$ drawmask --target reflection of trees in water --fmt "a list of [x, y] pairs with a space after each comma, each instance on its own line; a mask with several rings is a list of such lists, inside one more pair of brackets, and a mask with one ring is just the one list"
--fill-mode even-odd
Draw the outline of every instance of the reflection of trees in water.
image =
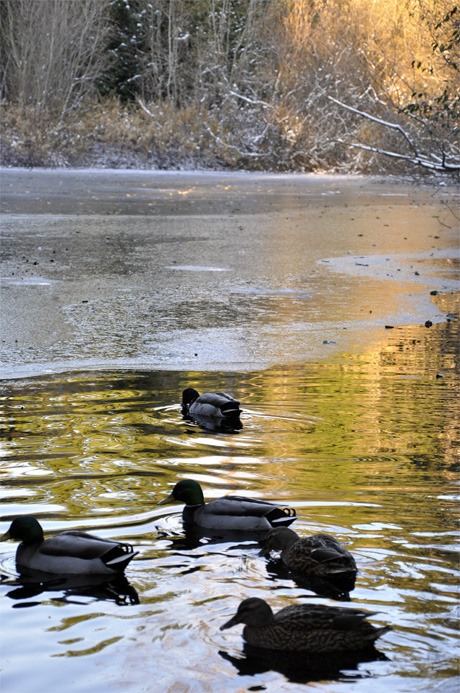
[[[5, 384], [4, 427], [6, 454], [28, 472], [26, 478], [42, 501], [81, 508], [92, 507], [95, 492], [104, 506], [118, 506], [117, 494], [131, 499], [131, 489], [139, 503], [146, 507], [158, 487], [174, 482], [177, 472], [173, 459], [208, 475], [203, 453], [211, 461], [217, 452], [225, 463], [225, 477], [232, 480], [231, 492], [248, 486], [237, 472], [244, 467], [257, 471], [257, 484], [267, 499], [288, 489], [288, 498], [348, 498], [350, 492], [367, 485], [387, 487], [395, 474], [399, 484], [410, 483], [412, 472], [420, 469], [437, 470], [437, 477], [450, 481], [455, 460], [454, 442], [458, 425], [455, 414], [456, 348], [458, 320], [430, 327], [409, 327], [392, 331], [385, 343], [336, 362], [279, 367], [261, 372], [223, 375], [167, 372], [75, 374], [70, 377], [55, 376], [24, 383]], [[211, 433], [201, 442], [199, 428], [183, 422], [178, 407], [184, 383], [199, 383], [202, 389], [220, 387], [235, 394], [242, 401], [242, 430], [238, 436], [217, 437], [218, 447]], [[137, 472], [150, 472], [156, 481], [142, 475]], [[290, 480], [279, 487], [278, 476]], [[44, 484], [33, 484], [37, 473]], [[346, 508], [335, 512], [350, 514]]]

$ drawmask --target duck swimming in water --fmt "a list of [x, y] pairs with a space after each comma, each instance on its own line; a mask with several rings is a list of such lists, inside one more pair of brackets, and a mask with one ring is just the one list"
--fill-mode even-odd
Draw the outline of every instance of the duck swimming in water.
[[317, 534], [302, 538], [294, 531], [286, 526], [272, 529], [262, 542], [263, 547], [259, 555], [268, 556], [272, 550], [281, 551], [280, 557], [283, 564], [298, 575], [321, 577], [356, 577], [357, 567], [353, 556], [334, 537], [324, 534]]
[[182, 415], [199, 423], [200, 421], [212, 423], [217, 428], [225, 428], [225, 426], [236, 429], [242, 428], [240, 417], [241, 412], [240, 403], [229, 394], [221, 392], [215, 392], [205, 393], [201, 395], [193, 388], [186, 388], [182, 394]]
[[82, 532], [76, 531], [66, 531], [45, 540], [42, 528], [37, 519], [31, 516], [21, 516], [13, 520], [8, 531], [0, 537], [0, 540], [11, 539], [20, 541], [16, 554], [16, 563], [19, 571], [39, 571], [44, 573], [82, 575], [113, 575], [122, 573], [128, 564], [136, 554], [129, 544], [113, 541]]
[[236, 615], [220, 627], [220, 631], [229, 628], [239, 623], [244, 623], [243, 638], [251, 646], [281, 651], [320, 653], [345, 652], [355, 650], [364, 650], [371, 647], [380, 636], [392, 629], [388, 626], [378, 628], [369, 623], [366, 619], [373, 614], [359, 609], [306, 604], [288, 606], [274, 614], [268, 603], [259, 598], [249, 598], [240, 603]]
[[228, 531], [265, 532], [277, 526], [286, 526], [292, 523], [296, 518], [295, 510], [291, 508], [283, 508], [269, 502], [238, 496], [228, 496], [205, 503], [201, 486], [194, 480], [186, 479], [178, 482], [174, 487], [170, 495], [159, 503], [162, 504], [175, 501], [186, 503], [182, 515], [184, 524], [190, 527], [196, 526], [204, 529]]

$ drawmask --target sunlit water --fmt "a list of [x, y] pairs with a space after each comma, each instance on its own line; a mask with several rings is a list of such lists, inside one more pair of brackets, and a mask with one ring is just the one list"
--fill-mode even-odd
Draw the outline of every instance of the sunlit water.
[[[88, 693], [103, 690], [152, 691], [198, 691], [289, 690], [312, 687], [327, 691], [455, 691], [458, 566], [455, 550], [458, 483], [455, 466], [459, 431], [456, 358], [457, 321], [433, 326], [402, 328], [371, 350], [325, 362], [222, 375], [199, 372], [80, 372], [3, 383], [3, 532], [12, 516], [34, 512], [48, 531], [81, 528], [133, 543], [140, 553], [126, 570], [127, 584], [104, 587], [21, 582], [15, 571], [13, 544], [1, 544], [3, 690], [13, 693], [63, 690]], [[244, 653], [240, 627], [220, 633], [219, 629], [246, 596], [262, 596], [275, 608], [302, 602], [335, 603], [273, 573], [253, 541], [188, 543], [184, 538], [179, 506], [157, 506], [176, 480], [191, 477], [200, 481], [208, 499], [234, 492], [289, 504], [297, 509], [296, 530], [302, 534], [324, 531], [336, 535], [355, 555], [360, 572], [349, 603], [377, 612], [371, 621], [394, 628], [380, 640], [374, 657], [292, 661], [288, 656], [252, 658]], [[181, 418], [179, 400], [183, 386], [231, 391], [241, 399], [243, 430], [233, 434], [207, 432]]]

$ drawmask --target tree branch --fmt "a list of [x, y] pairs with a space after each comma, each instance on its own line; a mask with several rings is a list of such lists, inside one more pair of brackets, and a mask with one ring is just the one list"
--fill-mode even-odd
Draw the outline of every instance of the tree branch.
[[149, 110], [140, 97], [136, 97], [136, 101], [141, 108], [144, 112], [147, 115], [151, 118], [155, 120], [157, 120], [156, 119], [153, 113]]
[[382, 125], [389, 128], [399, 131], [413, 151], [416, 156], [418, 155], [417, 148], [408, 135], [400, 125], [396, 123], [392, 123], [376, 117], [343, 103], [336, 99], [328, 95], [327, 98], [333, 102], [341, 106], [346, 109], [372, 121]]
[[455, 172], [460, 171], [460, 164], [454, 158], [452, 163], [447, 161], [444, 153], [442, 159], [434, 153], [430, 153], [428, 157], [420, 154], [416, 145], [405, 131], [399, 124], [386, 121], [359, 110], [344, 103], [330, 96], [326, 96], [329, 100], [344, 108], [365, 118], [384, 126], [398, 131], [404, 138], [413, 152], [412, 156], [403, 154], [398, 152], [383, 150], [377, 147], [356, 143], [349, 145], [352, 147], [374, 152], [382, 155], [407, 161], [413, 164], [418, 165], [431, 170], [441, 172]]
[[252, 105], [260, 105], [267, 108], [273, 108], [273, 105], [267, 102], [261, 100], [255, 99], [251, 99], [238, 93], [231, 90], [230, 89], [227, 93], [238, 98]]
[[246, 157], [259, 158], [269, 156], [268, 154], [263, 154], [255, 152], [246, 152], [241, 150], [236, 146], [225, 142], [210, 129], [209, 126], [205, 125], [205, 129], [218, 144], [224, 147], [228, 148], [237, 152], [241, 156]]
[[375, 147], [358, 143], [351, 143], [349, 146], [373, 152], [390, 157], [396, 158], [402, 160], [433, 170], [442, 172], [451, 171], [460, 171], [460, 164], [451, 164], [447, 162], [439, 163], [430, 160], [420, 156], [415, 156], [413, 157], [399, 153], [385, 150]]

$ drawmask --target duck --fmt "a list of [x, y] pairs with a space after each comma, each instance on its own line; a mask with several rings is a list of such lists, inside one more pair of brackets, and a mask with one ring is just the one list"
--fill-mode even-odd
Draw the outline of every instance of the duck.
[[287, 526], [296, 520], [296, 513], [294, 509], [287, 507], [280, 507], [270, 502], [238, 496], [228, 496], [205, 503], [202, 488], [197, 481], [190, 479], [185, 479], [176, 483], [170, 495], [159, 502], [161, 504], [177, 501], [185, 503], [182, 515], [183, 523], [189, 527], [197, 527], [209, 530], [227, 531], [266, 532], [277, 526]]
[[278, 527], [271, 530], [262, 542], [263, 547], [259, 555], [268, 556], [272, 550], [281, 551], [280, 558], [282, 563], [296, 574], [307, 577], [311, 576], [318, 577], [356, 577], [357, 569], [356, 563], [351, 553], [344, 548], [335, 538], [329, 535], [320, 533], [307, 537], [302, 538], [294, 531], [288, 527]]
[[65, 531], [45, 540], [42, 526], [34, 516], [19, 516], [13, 520], [7, 532], [1, 536], [0, 540], [12, 539], [20, 542], [16, 554], [16, 562], [19, 572], [33, 571], [63, 575], [114, 575], [122, 573], [132, 559], [138, 552], [134, 551], [131, 545], [106, 539], [79, 531]]
[[261, 598], [251, 597], [241, 602], [235, 615], [220, 627], [221, 631], [230, 628], [239, 623], [244, 623], [243, 638], [251, 646], [279, 651], [322, 653], [357, 651], [372, 647], [377, 639], [390, 630], [391, 626], [375, 627], [366, 620], [376, 612], [367, 612], [360, 609], [308, 604], [294, 605], [288, 606], [275, 613], [267, 602]]
[[212, 421], [218, 424], [226, 423], [230, 425], [235, 424], [235, 427], [241, 428], [240, 416], [241, 412], [240, 406], [240, 402], [227, 393], [221, 392], [211, 392], [200, 394], [194, 388], [188, 387], [182, 392], [182, 413], [183, 417], [195, 420], [199, 423], [200, 418], [206, 421]]

